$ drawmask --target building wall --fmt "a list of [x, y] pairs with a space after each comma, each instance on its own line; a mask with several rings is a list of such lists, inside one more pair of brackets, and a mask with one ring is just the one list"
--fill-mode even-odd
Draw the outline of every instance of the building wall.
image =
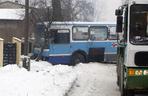
[[24, 29], [24, 22], [23, 21], [19, 21], [7, 20], [0, 20], [0, 37], [4, 39], [4, 42], [11, 42], [12, 41], [12, 37], [16, 37], [21, 39], [21, 38], [25, 36]]
[[[5, 43], [8, 42], [12, 42], [12, 37], [16, 37], [20, 39], [25, 38], [26, 31], [25, 33], [24, 29], [25, 31], [25, 17], [24, 20], [1, 20], [0, 18], [0, 38], [3, 38]], [[14, 3], [16, 2], [7, 1], [5, 2], [0, 3], [0, 8], [3, 9], [3, 8], [6, 9], [18, 9], [23, 8], [23, 10], [25, 6], [20, 4]], [[35, 30], [35, 25], [36, 23], [32, 20], [34, 20], [33, 17], [35, 17], [30, 14], [30, 18], [29, 22], [30, 20], [29, 29], [29, 38], [34, 35], [31, 34], [34, 34]], [[33, 40], [29, 40], [29, 42], [33, 43]]]
[[4, 8], [9, 9], [9, 8], [11, 9], [15, 9], [19, 8], [17, 9], [24, 8], [25, 8], [25, 6], [17, 3], [15, 2], [8, 1], [0, 3], [0, 8]]

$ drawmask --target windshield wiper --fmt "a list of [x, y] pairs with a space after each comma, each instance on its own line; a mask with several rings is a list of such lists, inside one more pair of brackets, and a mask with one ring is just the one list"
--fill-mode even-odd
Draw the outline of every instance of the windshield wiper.
[[148, 45], [148, 37], [135, 36], [134, 38], [130, 40], [132, 42], [130, 43], [141, 45], [146, 45], [144, 44]]

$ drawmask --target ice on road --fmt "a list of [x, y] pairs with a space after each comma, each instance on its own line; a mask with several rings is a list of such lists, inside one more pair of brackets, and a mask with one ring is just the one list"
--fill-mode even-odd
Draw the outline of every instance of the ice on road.
[[75, 85], [69, 93], [68, 96], [120, 96], [119, 90], [116, 83], [116, 65], [112, 64], [108, 64], [94, 63], [90, 63], [88, 64], [80, 64], [75, 67], [75, 70], [78, 76], [77, 79], [77, 81]]

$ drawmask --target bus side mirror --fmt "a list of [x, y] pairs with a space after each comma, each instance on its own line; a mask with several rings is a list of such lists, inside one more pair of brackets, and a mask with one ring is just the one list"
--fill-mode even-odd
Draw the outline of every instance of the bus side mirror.
[[117, 9], [116, 8], [115, 13], [116, 16], [123, 15], [123, 10], [121, 9]]
[[116, 32], [118, 33], [122, 33], [122, 28], [123, 16], [119, 15], [117, 17], [117, 21], [116, 25], [117, 23], [116, 28]]

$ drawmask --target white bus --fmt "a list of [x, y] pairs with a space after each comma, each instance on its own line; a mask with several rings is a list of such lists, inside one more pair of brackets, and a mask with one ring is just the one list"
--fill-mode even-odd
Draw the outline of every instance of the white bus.
[[119, 38], [118, 38], [117, 57], [118, 57], [117, 64], [117, 82], [119, 86], [121, 92], [121, 96], [132, 96], [137, 92], [141, 92], [148, 91], [148, 0], [127, 0], [120, 8], [116, 10], [117, 22], [117, 33]]

